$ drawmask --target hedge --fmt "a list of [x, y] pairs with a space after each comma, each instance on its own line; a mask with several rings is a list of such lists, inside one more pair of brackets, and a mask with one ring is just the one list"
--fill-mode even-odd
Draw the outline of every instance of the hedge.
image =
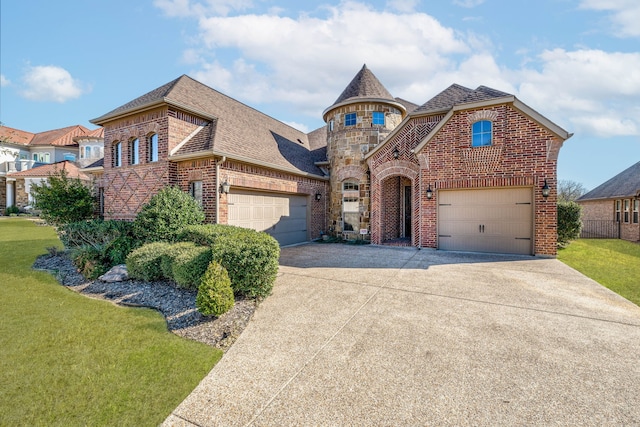
[[131, 278], [152, 281], [161, 279], [164, 277], [161, 265], [163, 259], [169, 252], [172, 245], [166, 242], [154, 242], [143, 246], [131, 252], [126, 259], [128, 273]]
[[177, 285], [183, 288], [192, 289], [197, 289], [212, 259], [211, 248], [202, 246], [197, 246], [190, 249], [185, 249], [173, 259], [172, 268], [172, 276]]

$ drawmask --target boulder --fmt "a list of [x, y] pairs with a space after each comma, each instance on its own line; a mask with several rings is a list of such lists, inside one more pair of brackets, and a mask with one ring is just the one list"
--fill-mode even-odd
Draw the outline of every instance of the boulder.
[[129, 279], [128, 272], [127, 268], [125, 264], [121, 264], [113, 267], [107, 272], [98, 278], [100, 280], [106, 282], [120, 282], [125, 281]]

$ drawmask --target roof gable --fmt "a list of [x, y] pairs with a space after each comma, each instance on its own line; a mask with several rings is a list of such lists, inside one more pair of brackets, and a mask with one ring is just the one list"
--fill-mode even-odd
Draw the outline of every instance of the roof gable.
[[35, 134], [17, 129], [5, 126], [0, 126], [0, 142], [4, 142], [19, 145], [29, 145]]
[[73, 146], [79, 144], [74, 139], [74, 137], [88, 135], [91, 131], [80, 125], [76, 125], [63, 128], [37, 133], [32, 140], [29, 145], [34, 146]]
[[626, 169], [617, 175], [580, 197], [577, 201], [582, 201], [596, 199], [604, 199], [620, 197], [634, 197], [639, 195], [640, 191], [640, 162], [637, 163]]

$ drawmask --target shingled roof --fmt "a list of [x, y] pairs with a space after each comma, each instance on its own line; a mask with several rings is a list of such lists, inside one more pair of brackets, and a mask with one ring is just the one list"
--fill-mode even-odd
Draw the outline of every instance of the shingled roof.
[[210, 153], [220, 155], [224, 155], [249, 162], [254, 161], [267, 166], [309, 174], [324, 176], [322, 172], [314, 163], [308, 136], [302, 132], [217, 91], [183, 74], [183, 76], [131, 101], [92, 121], [97, 124], [102, 124], [114, 119], [157, 105], [167, 104], [175, 108], [191, 112], [203, 118], [203, 127], [172, 155], [176, 157]]
[[432, 98], [424, 104], [417, 108], [414, 112], [420, 112], [422, 113], [448, 111], [456, 105], [506, 97], [512, 95], [484, 86], [480, 86], [474, 90], [457, 84], [453, 84]]
[[361, 98], [373, 98], [384, 99], [392, 101], [396, 101], [395, 99], [376, 77], [367, 67], [365, 64], [348, 85], [337, 99], [332, 106], [349, 100]]
[[72, 162], [68, 161], [63, 161], [55, 163], [46, 164], [22, 171], [8, 174], [12, 178], [20, 177], [23, 178], [29, 177], [30, 178], [44, 178], [57, 173], [63, 170], [65, 170], [69, 178], [85, 180], [90, 180], [90, 177], [83, 173], [79, 168], [79, 167]]
[[579, 198], [578, 201], [583, 201], [597, 199], [606, 199], [624, 197], [632, 197], [640, 195], [640, 161], [633, 165]]

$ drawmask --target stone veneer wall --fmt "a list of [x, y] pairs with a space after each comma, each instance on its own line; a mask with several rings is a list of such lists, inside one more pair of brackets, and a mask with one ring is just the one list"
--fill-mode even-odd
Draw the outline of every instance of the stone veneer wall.
[[[383, 103], [356, 102], [336, 108], [325, 115], [327, 122], [333, 121], [333, 131], [328, 130], [327, 150], [330, 167], [330, 180], [329, 225], [335, 234], [342, 233], [342, 183], [347, 180], [359, 183], [360, 193], [359, 201], [360, 221], [359, 229], [369, 229], [369, 221], [371, 213], [370, 190], [370, 183], [364, 156], [384, 140], [387, 135], [402, 121], [402, 112], [394, 106]], [[372, 125], [373, 112], [385, 112], [385, 125]], [[344, 118], [347, 113], [356, 113], [357, 123], [353, 126], [344, 126]]]

